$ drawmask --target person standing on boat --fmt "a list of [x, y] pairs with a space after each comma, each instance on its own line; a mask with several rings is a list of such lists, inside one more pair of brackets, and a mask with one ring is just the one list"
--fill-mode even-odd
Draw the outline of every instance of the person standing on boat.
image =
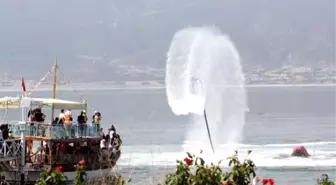
[[94, 136], [97, 136], [99, 134], [100, 126], [101, 115], [100, 112], [96, 111], [95, 110], [93, 117], [93, 122], [92, 120], [94, 131]]
[[82, 112], [81, 110], [81, 114], [78, 116], [77, 120], [79, 128], [79, 137], [83, 137], [84, 136], [85, 138], [86, 134], [86, 130], [87, 124], [86, 126], [87, 120], [86, 112], [84, 109]]
[[64, 124], [65, 122], [65, 116], [64, 109], [61, 109], [61, 110], [58, 117], [59, 121], [60, 124]]
[[65, 117], [64, 110], [65, 109], [61, 109], [59, 114], [58, 118], [61, 119]]
[[115, 133], [116, 133], [116, 129], [115, 129], [114, 125], [111, 125], [111, 128], [108, 129], [109, 138], [109, 142], [112, 146], [113, 145], [113, 141]]
[[71, 131], [71, 110], [67, 110], [64, 115], [64, 121], [65, 119], [64, 125], [66, 133], [66, 137], [70, 137]]
[[42, 106], [39, 106], [39, 107], [35, 109], [34, 113], [34, 117], [36, 122], [44, 122], [46, 116], [43, 114], [42, 110]]

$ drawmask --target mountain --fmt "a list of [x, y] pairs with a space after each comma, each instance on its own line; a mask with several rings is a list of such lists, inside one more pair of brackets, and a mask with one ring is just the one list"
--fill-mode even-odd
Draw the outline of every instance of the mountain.
[[[321, 61], [331, 63], [335, 63], [335, 0], [319, 0], [255, 0], [251, 1], [241, 0], [186, 0], [182, 1], [174, 0], [165, 1], [161, 0], [102, 0], [98, 1], [82, 0], [73, 0], [45, 1], [41, 0], [25, 1], [2, 0], [0, 4], [0, 74], [5, 72], [15, 75], [24, 75], [30, 78], [39, 78], [50, 68], [56, 56], [59, 60], [66, 73], [77, 79], [119, 79], [124, 80], [132, 77], [118, 74], [120, 65], [133, 65], [151, 68], [164, 68], [166, 53], [173, 35], [177, 30], [189, 26], [215, 25], [230, 36], [235, 43], [241, 55], [243, 63], [251, 66], [278, 67], [284, 64], [313, 64]], [[134, 78], [151, 78], [143, 74]]]

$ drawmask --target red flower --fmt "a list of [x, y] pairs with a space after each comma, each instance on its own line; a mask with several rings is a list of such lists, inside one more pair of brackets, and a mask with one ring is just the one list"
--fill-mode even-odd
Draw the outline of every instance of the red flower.
[[269, 181], [269, 180], [265, 178], [263, 179], [262, 180], [262, 185], [267, 185]]
[[274, 180], [272, 179], [268, 179], [268, 181], [270, 185], [274, 185]]
[[189, 158], [185, 158], [184, 161], [187, 165], [190, 165], [191, 164], [191, 160]]
[[75, 166], [74, 164], [74, 168], [78, 168], [78, 167], [77, 163]]
[[86, 161], [84, 160], [82, 160], [80, 161], [79, 162], [80, 165], [85, 165], [86, 163]]
[[56, 166], [56, 171], [61, 172], [63, 171], [63, 167], [62, 166], [58, 166], [57, 168]]

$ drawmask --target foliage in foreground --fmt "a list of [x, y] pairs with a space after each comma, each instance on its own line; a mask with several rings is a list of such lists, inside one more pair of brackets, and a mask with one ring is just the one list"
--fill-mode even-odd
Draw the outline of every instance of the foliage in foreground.
[[[274, 185], [275, 183], [274, 179], [270, 178], [261, 178], [255, 175], [256, 166], [251, 159], [247, 158], [241, 162], [238, 158], [238, 152], [236, 151], [234, 155], [228, 158], [229, 162], [229, 167], [231, 167], [231, 171], [223, 172], [219, 166], [221, 161], [216, 165], [212, 163], [209, 165], [205, 165], [205, 161], [201, 158], [191, 154], [187, 152], [187, 157], [183, 161], [179, 160], [177, 162], [177, 168], [173, 173], [167, 174], [163, 185], [254, 185], [258, 184], [267, 185]], [[329, 180], [327, 175], [323, 174], [321, 179], [317, 179], [317, 185], [335, 185], [335, 183]], [[248, 150], [248, 154], [250, 154], [252, 150]]]
[[[252, 160], [247, 158], [241, 162], [238, 158], [238, 152], [236, 151], [234, 155], [228, 158], [231, 171], [223, 172], [220, 167], [221, 161], [216, 164], [211, 163], [211, 164], [207, 166], [203, 158], [187, 153], [187, 157], [183, 160], [177, 160], [177, 166], [175, 171], [166, 175], [163, 185], [254, 185], [258, 184], [267, 185], [274, 185], [275, 181], [271, 178], [260, 178], [255, 174], [256, 167]], [[124, 185], [127, 183], [121, 176], [115, 175], [111, 175], [96, 179], [87, 180], [86, 175], [86, 162], [82, 160], [73, 167], [76, 169], [74, 185]], [[49, 170], [41, 174], [41, 178], [37, 181], [36, 185], [66, 185], [67, 178], [64, 176], [61, 165], [54, 170]], [[317, 185], [335, 185], [335, 183], [329, 180], [328, 175], [323, 174], [320, 179], [317, 179]], [[249, 149], [248, 154], [252, 153]]]
[[49, 169], [41, 174], [41, 178], [37, 180], [36, 185], [66, 185], [67, 179], [67, 177], [63, 174], [62, 170], [63, 170], [62, 166], [58, 166], [55, 170]]
[[335, 182], [330, 181], [328, 175], [326, 174], [322, 174], [320, 179], [317, 179], [317, 185], [335, 185]]
[[[125, 185], [126, 181], [119, 175], [111, 175], [96, 179], [93, 179], [87, 180], [86, 167], [86, 160], [82, 160], [77, 163], [79, 164], [74, 165], [75, 171], [75, 177], [73, 183], [73, 185]], [[54, 169], [54, 170], [50, 169], [45, 172], [41, 173], [41, 177], [36, 183], [36, 185], [66, 185], [67, 179], [63, 172], [63, 166], [59, 166]], [[130, 182], [130, 180], [127, 181]]]
[[[242, 162], [238, 160], [238, 152], [236, 151], [234, 155], [228, 158], [229, 160], [229, 166], [232, 167], [232, 171], [227, 172], [223, 172], [219, 165], [220, 165], [221, 161], [216, 164], [211, 163], [210, 165], [206, 165], [204, 159], [191, 154], [187, 152], [187, 157], [182, 161], [177, 161], [178, 165], [176, 171], [172, 173], [166, 175], [164, 185], [220, 185], [224, 184], [229, 185], [247, 185], [251, 184], [253, 180], [256, 176], [255, 171], [255, 165], [252, 160], [246, 159]], [[263, 182], [268, 182], [264, 184], [274, 185], [274, 179], [263, 179]], [[250, 155], [251, 151], [248, 152]]]

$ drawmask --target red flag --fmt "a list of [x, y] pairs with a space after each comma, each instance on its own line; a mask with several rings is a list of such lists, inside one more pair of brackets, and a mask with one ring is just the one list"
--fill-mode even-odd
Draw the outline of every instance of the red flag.
[[26, 92], [25, 81], [24, 83], [24, 78], [22, 78], [22, 85], [21, 83], [23, 92]]

